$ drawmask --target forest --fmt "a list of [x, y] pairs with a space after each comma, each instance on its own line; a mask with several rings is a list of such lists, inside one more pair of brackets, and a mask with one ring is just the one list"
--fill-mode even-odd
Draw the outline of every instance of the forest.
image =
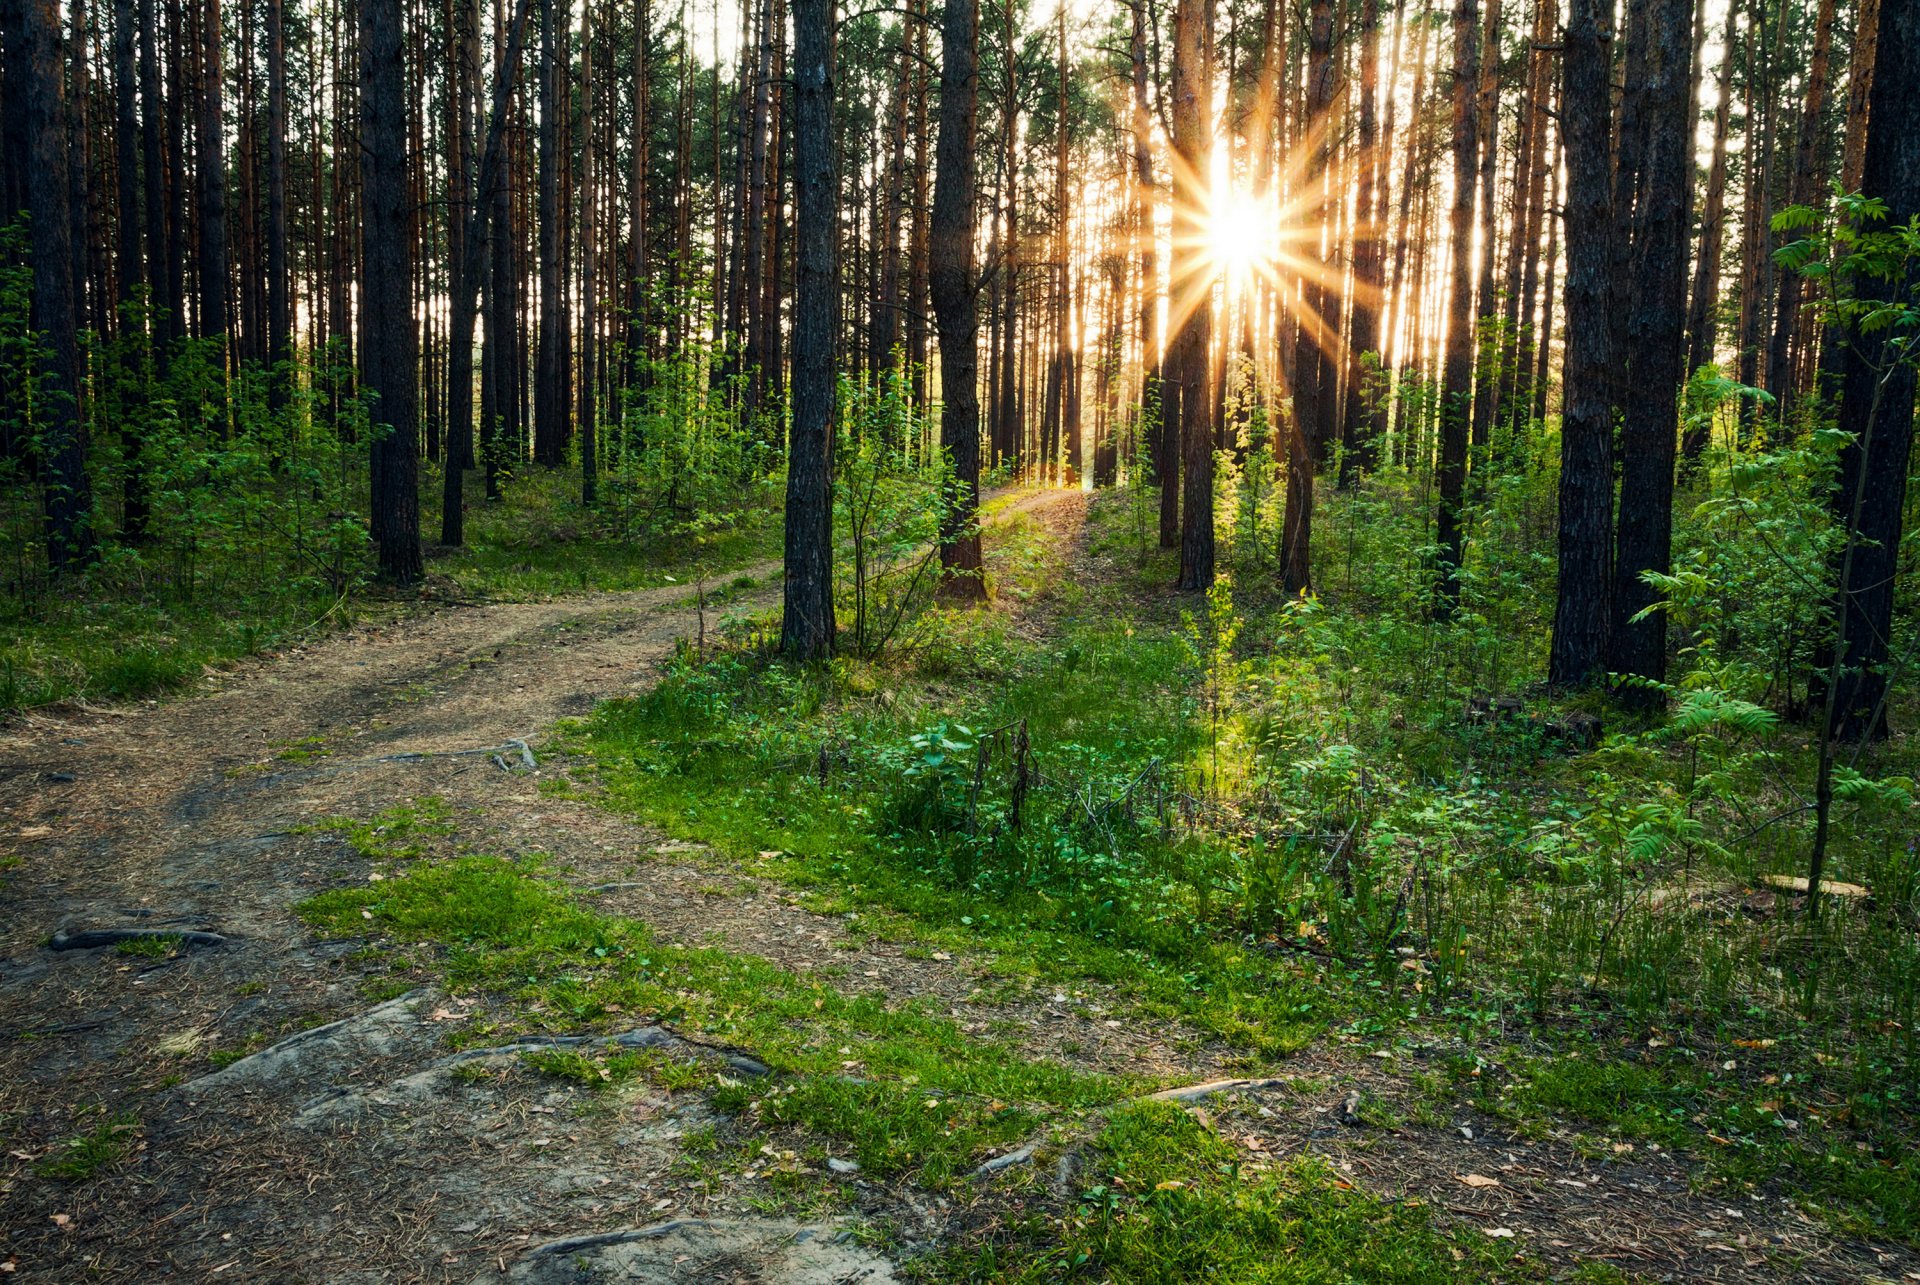
[[1920, 352], [1920, 0], [115, 0], [0, 0], [0, 1274], [39, 1281], [922, 1282], [1920, 1282], [1920, 546], [1910, 485]]

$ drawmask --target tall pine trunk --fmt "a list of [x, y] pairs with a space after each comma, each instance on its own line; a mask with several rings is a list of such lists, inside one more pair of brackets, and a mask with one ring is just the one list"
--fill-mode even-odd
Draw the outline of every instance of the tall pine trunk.
[[1612, 497], [1611, 333], [1608, 317], [1611, 236], [1610, 139], [1612, 118], [1609, 61], [1611, 0], [1573, 0], [1564, 36], [1562, 110], [1567, 186], [1565, 217], [1567, 263], [1561, 466], [1558, 500], [1558, 585], [1549, 670], [1550, 682], [1563, 688], [1584, 685], [1602, 676], [1611, 617], [1609, 604]]
[[422, 577], [417, 481], [415, 395], [417, 334], [411, 307], [413, 230], [407, 179], [406, 102], [402, 47], [401, 0], [365, 0], [360, 9], [361, 170], [364, 220], [361, 292], [362, 380], [372, 398], [370, 443], [371, 525], [381, 578], [396, 584], [411, 584]]
[[1436, 582], [1436, 610], [1449, 616], [1460, 594], [1459, 574], [1464, 550], [1464, 503], [1471, 421], [1475, 341], [1471, 259], [1478, 151], [1475, 103], [1479, 73], [1478, 0], [1456, 0], [1453, 27], [1454, 38], [1452, 143], [1454, 166], [1454, 187], [1450, 226], [1451, 277], [1447, 297], [1447, 335], [1442, 392], [1436, 535], [1439, 561]]
[[1175, 13], [1173, 69], [1174, 226], [1171, 282], [1172, 312], [1176, 321], [1174, 371], [1179, 383], [1180, 454], [1182, 467], [1182, 514], [1178, 589], [1192, 591], [1209, 589], [1215, 577], [1212, 404], [1210, 384], [1213, 271], [1204, 247], [1207, 231], [1204, 214], [1209, 207], [1212, 145], [1212, 66], [1210, 33], [1212, 0], [1179, 0]]
[[[1645, 572], [1664, 573], [1670, 569], [1672, 512], [1686, 305], [1686, 270], [1690, 182], [1693, 172], [1690, 83], [1693, 64], [1691, 0], [1649, 0], [1646, 77], [1626, 91], [1629, 100], [1638, 97], [1646, 141], [1631, 223], [1631, 281], [1624, 321], [1626, 347], [1615, 362], [1622, 372], [1622, 450], [1610, 660], [1613, 670], [1659, 682], [1666, 673], [1666, 619], [1659, 610], [1637, 619], [1659, 596], [1643, 579]], [[1650, 704], [1660, 699], [1652, 688], [1628, 687], [1628, 698]]]
[[835, 391], [834, 356], [834, 279], [836, 203], [832, 130], [833, 58], [833, 0], [795, 0], [795, 138], [797, 239], [796, 252], [796, 307], [793, 346], [792, 429], [788, 453], [782, 652], [794, 660], [815, 660], [829, 655], [833, 646], [831, 461]]
[[955, 600], [984, 601], [985, 586], [978, 518], [979, 410], [977, 382], [977, 288], [974, 251], [977, 106], [977, 0], [948, 0], [943, 26], [939, 124], [934, 197], [929, 230], [929, 286], [939, 332], [942, 388], [941, 443], [953, 468], [940, 540], [943, 595]]

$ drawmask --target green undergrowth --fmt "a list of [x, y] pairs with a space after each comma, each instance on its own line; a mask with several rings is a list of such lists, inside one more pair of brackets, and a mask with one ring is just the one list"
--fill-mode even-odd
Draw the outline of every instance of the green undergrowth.
[[1314, 1157], [1303, 1156], [1275, 1165], [1250, 1165], [1244, 1155], [1172, 1104], [1145, 1102], [1114, 1113], [1093, 1146], [1094, 1164], [1074, 1207], [1022, 1261], [1002, 1263], [1003, 1254], [986, 1255], [967, 1265], [964, 1275], [974, 1280], [1036, 1281], [1065, 1279], [1167, 1285], [1204, 1279], [1224, 1285], [1382, 1283], [1543, 1280], [1547, 1276], [1512, 1239], [1487, 1238], [1474, 1228], [1436, 1231], [1425, 1209], [1410, 1201], [1382, 1203], [1353, 1188]]
[[[744, 1049], [773, 1068], [778, 1082], [796, 1086], [774, 1100], [757, 1081], [708, 1080], [721, 1107], [846, 1140], [862, 1164], [878, 1174], [912, 1173], [935, 1184], [977, 1160], [985, 1149], [1019, 1140], [1050, 1118], [1110, 1103], [1130, 1090], [1124, 1082], [1027, 1058], [1015, 1046], [967, 1038], [929, 1002], [890, 1005], [881, 997], [843, 994], [834, 987], [755, 958], [661, 943], [644, 925], [584, 908], [538, 863], [465, 855], [445, 861], [419, 862], [377, 883], [322, 893], [300, 907], [308, 921], [329, 935], [360, 936], [372, 932], [393, 943], [425, 946], [450, 987], [503, 997], [514, 1015], [469, 1029], [465, 1041], [496, 1043], [528, 1031], [616, 1029], [649, 1019], [666, 1022], [685, 1035]], [[558, 1072], [573, 1055], [553, 1054]]]
[[[372, 585], [363, 524], [345, 517], [326, 528], [326, 548], [288, 547], [273, 508], [258, 497], [195, 517], [217, 530], [217, 539], [201, 534], [180, 549], [105, 543], [99, 564], [53, 583], [27, 564], [7, 567], [0, 594], [0, 714], [70, 699], [126, 700], [154, 697], [190, 685], [212, 667], [293, 645], [401, 608], [417, 595], [395, 596]], [[580, 507], [578, 471], [531, 469], [507, 485], [500, 500], [486, 501], [477, 474], [469, 483], [466, 546], [437, 549], [437, 468], [428, 465], [422, 482], [429, 579], [418, 596], [529, 599], [574, 592], [694, 586], [703, 576], [722, 586], [736, 569], [779, 555], [779, 509], [759, 479], [729, 509], [689, 514], [658, 511], [613, 496], [596, 511]], [[0, 529], [37, 519], [37, 510], [15, 514], [0, 487]]]
[[[615, 478], [602, 484], [609, 493], [597, 510], [580, 506], [578, 471], [530, 467], [503, 489], [501, 499], [491, 500], [476, 492], [468, 504], [466, 542], [462, 549], [437, 549], [429, 569], [449, 577], [465, 593], [492, 598], [525, 599], [588, 591], [620, 591], [694, 584], [703, 575], [720, 582], [728, 571], [779, 556], [782, 536], [779, 509], [764, 478], [745, 486], [749, 501], [722, 512], [680, 512], [647, 507]], [[429, 533], [437, 528], [437, 510], [431, 505], [422, 522]], [[440, 489], [429, 480], [423, 491], [437, 497]]]
[[[1553, 1094], [1517, 1075], [1502, 1111], [1606, 1140], [1660, 1126], [1726, 1184], [1792, 1184], [1841, 1226], [1912, 1238], [1914, 1033], [1920, 950], [1902, 920], [1914, 895], [1910, 792], [1898, 777], [1850, 778], [1835, 829], [1838, 870], [1886, 892], [1872, 907], [1840, 906], [1818, 929], [1752, 891], [1800, 858], [1795, 833], [1755, 821], [1795, 792], [1796, 746], [1765, 708], [1701, 676], [1673, 689], [1666, 718], [1512, 693], [1541, 660], [1516, 653], [1513, 639], [1545, 637], [1534, 581], [1552, 566], [1537, 478], [1491, 496], [1454, 622], [1434, 622], [1409, 527], [1421, 514], [1390, 482], [1331, 500], [1317, 575], [1326, 599], [1276, 594], [1266, 556], [1228, 545], [1233, 577], [1205, 599], [1168, 597], [1172, 563], [1136, 532], [1127, 496], [1094, 500], [1085, 557], [1068, 574], [1028, 526], [989, 531], [990, 566], [1035, 604], [1017, 625], [999, 613], [929, 614], [905, 646], [802, 670], [773, 662], [759, 624], [676, 659], [653, 692], [603, 706], [573, 734], [598, 765], [599, 798], [737, 864], [804, 890], [815, 910], [860, 913], [880, 931], [960, 953], [1015, 985], [1111, 984], [1127, 1001], [1119, 1016], [1224, 1041], [1250, 1071], [1330, 1031], [1362, 1046], [1413, 1040], [1517, 1064], [1576, 1052], [1630, 1076], [1661, 1046], [1646, 1092]], [[1794, 1126], [1735, 1129], [1785, 1087], [1822, 1107]]]

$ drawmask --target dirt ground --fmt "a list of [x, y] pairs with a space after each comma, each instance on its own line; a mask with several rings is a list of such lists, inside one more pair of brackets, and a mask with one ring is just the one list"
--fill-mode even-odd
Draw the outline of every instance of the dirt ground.
[[[1124, 1000], [1087, 987], [981, 998], [978, 962], [911, 957], [905, 945], [866, 942], [844, 951], [849, 927], [746, 871], [728, 871], [590, 803], [540, 793], [571, 766], [546, 739], [555, 722], [643, 688], [700, 618], [680, 587], [541, 602], [438, 607], [209, 675], [193, 694], [164, 704], [48, 710], [0, 730], [0, 854], [19, 858], [0, 883], [0, 1275], [31, 1280], [866, 1282], [902, 1280], [900, 1261], [992, 1216], [994, 1179], [969, 1200], [832, 1172], [852, 1212], [808, 1221], [769, 1214], [753, 1174], [715, 1179], [682, 1144], [717, 1121], [701, 1095], [646, 1088], [611, 1099], [526, 1071], [512, 1050], [455, 1052], [453, 1036], [485, 1016], [485, 1000], [420, 990], [374, 1003], [357, 941], [319, 941], [291, 909], [309, 895], [367, 878], [368, 866], [333, 832], [303, 828], [326, 817], [368, 818], [404, 800], [437, 794], [451, 805], [463, 841], [491, 853], [550, 852], [603, 909], [647, 920], [665, 939], [718, 944], [797, 968], [836, 967], [835, 984], [943, 1002], [966, 1030], [1025, 1031], [1036, 1055], [1196, 1084], [1225, 1075], [1225, 1053], [1192, 1033], [1125, 1019]], [[1271, 1071], [1277, 1081], [1196, 1102], [1255, 1162], [1311, 1149], [1383, 1199], [1419, 1198], [1460, 1229], [1510, 1230], [1556, 1268], [1594, 1259], [1659, 1280], [1918, 1280], [1911, 1252], [1832, 1239], [1775, 1191], [1737, 1201], [1696, 1192], [1688, 1159], [1646, 1150], [1596, 1161], [1561, 1139], [1509, 1139], [1498, 1122], [1463, 1115], [1446, 1129], [1354, 1125], [1344, 1109], [1355, 1090], [1386, 1105], [1406, 1096], [1419, 1058], [1392, 1066], [1326, 1043]], [[120, 1118], [133, 1154], [84, 1183], [41, 1176], [36, 1167], [69, 1137]], [[100, 947], [53, 950], [59, 934], [132, 928], [214, 933], [225, 940], [161, 958]], [[1077, 493], [1050, 491], [1017, 502], [1071, 545], [1084, 505]], [[777, 605], [777, 565], [761, 565], [737, 608]], [[709, 1058], [660, 1027], [639, 1027], [627, 1041]], [[856, 1229], [876, 1220], [894, 1231], [884, 1254]], [[210, 1051], [264, 1049], [219, 1068]]]

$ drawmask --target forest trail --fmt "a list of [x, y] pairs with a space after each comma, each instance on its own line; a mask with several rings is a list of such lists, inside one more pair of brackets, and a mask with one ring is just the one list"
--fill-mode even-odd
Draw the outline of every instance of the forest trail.
[[[503, 1272], [523, 1250], [594, 1223], [658, 1223], [680, 1211], [646, 1181], [672, 1167], [671, 1141], [704, 1116], [645, 1102], [582, 1146], [527, 1142], [568, 1092], [534, 1083], [487, 1120], [440, 1121], [400, 1141], [361, 1136], [352, 1119], [296, 1122], [297, 1108], [327, 1094], [384, 1086], [444, 1053], [444, 1033], [480, 1014], [426, 995], [396, 1001], [267, 1063], [248, 1063], [175, 1087], [174, 1067], [204, 1065], [209, 1050], [242, 1050], [369, 1009], [352, 942], [318, 943], [293, 907], [366, 867], [326, 820], [365, 821], [410, 799], [441, 798], [457, 821], [462, 847], [513, 855], [546, 853], [576, 874], [644, 862], [620, 892], [643, 894], [665, 934], [699, 927], [703, 872], [674, 862], [659, 836], [583, 801], [543, 797], [539, 786], [565, 777], [542, 738], [557, 721], [649, 687], [677, 642], [702, 628], [691, 585], [443, 609], [350, 631], [208, 676], [198, 692], [160, 705], [40, 711], [0, 734], [0, 851], [18, 864], [0, 868], [0, 1117], [12, 1154], [0, 1162], [0, 1221], [23, 1227], [0, 1254], [25, 1279], [121, 1279], [165, 1267], [222, 1280], [468, 1280], [490, 1262]], [[32, 1175], [61, 1140], [124, 1114], [138, 1118], [138, 1179], [63, 1186]], [[727, 1279], [711, 1263], [768, 1234], [760, 1224], [740, 1230], [688, 1228], [641, 1244], [699, 1269], [684, 1279]], [[152, 956], [128, 947], [52, 950], [56, 935], [123, 930], [217, 934], [226, 944]], [[819, 1248], [758, 1254], [769, 1280], [805, 1280], [859, 1254]], [[778, 562], [734, 569], [731, 607], [778, 606]], [[994, 518], [1081, 509], [1075, 492], [1039, 491], [1013, 497]], [[716, 627], [723, 607], [709, 600], [704, 625]]]
[[[718, 946], [802, 971], [843, 963], [834, 986], [949, 1013], [965, 1034], [1008, 1033], [1038, 1059], [1186, 1085], [1242, 1073], [1228, 1050], [1091, 983], [998, 988], [985, 967], [877, 938], [769, 883], [580, 798], [553, 793], [575, 766], [546, 736], [555, 722], [648, 686], [676, 643], [702, 626], [685, 585], [667, 589], [446, 609], [346, 634], [209, 679], [206, 692], [157, 707], [41, 714], [0, 740], [0, 799], [9, 821], [0, 849], [18, 854], [0, 909], [0, 1116], [10, 1154], [0, 1161], [0, 1220], [16, 1229], [3, 1252], [18, 1279], [560, 1282], [613, 1277], [665, 1282], [889, 1283], [898, 1260], [1000, 1220], [1039, 1191], [1072, 1201], [1073, 1152], [1010, 1167], [955, 1194], [836, 1170], [807, 1181], [844, 1183], [843, 1201], [772, 1207], [761, 1179], [812, 1172], [774, 1151], [761, 1171], [721, 1172], [705, 1140], [729, 1125], [701, 1094], [652, 1085], [613, 1095], [526, 1068], [503, 1003], [421, 987], [393, 996], [388, 958], [364, 939], [319, 940], [293, 908], [318, 892], [380, 876], [329, 818], [365, 824], [412, 800], [443, 799], [453, 831], [443, 847], [519, 857], [540, 854], [601, 911], [643, 919], [663, 942]], [[1422, 1201], [1465, 1234], [1520, 1234], [1555, 1268], [1597, 1259], [1679, 1280], [1897, 1280], [1920, 1268], [1910, 1255], [1835, 1240], [1785, 1202], [1695, 1194], [1689, 1161], [1656, 1150], [1598, 1158], [1569, 1137], [1512, 1137], [1503, 1122], [1466, 1111], [1439, 1128], [1409, 1125], [1424, 1054], [1383, 1064], [1335, 1036], [1286, 1060], [1283, 1077], [1195, 1101], [1252, 1160], [1312, 1152], [1375, 1195]], [[1077, 574], [1100, 574], [1079, 538], [1086, 500], [1075, 491], [1021, 494], [1000, 510], [1042, 522]], [[37, 1172], [74, 1137], [121, 1126], [134, 1158], [89, 1182], [62, 1183]], [[763, 1070], [743, 1051], [684, 1042], [663, 1025], [640, 1025], [611, 1039], [752, 1081]], [[124, 929], [217, 933], [226, 943], [173, 951], [47, 948], [54, 934]], [[757, 611], [777, 602], [777, 566], [761, 565], [733, 603]], [[854, 1224], [891, 1229], [886, 1255], [853, 1234]], [[1018, 627], [1045, 631], [1044, 606]]]

